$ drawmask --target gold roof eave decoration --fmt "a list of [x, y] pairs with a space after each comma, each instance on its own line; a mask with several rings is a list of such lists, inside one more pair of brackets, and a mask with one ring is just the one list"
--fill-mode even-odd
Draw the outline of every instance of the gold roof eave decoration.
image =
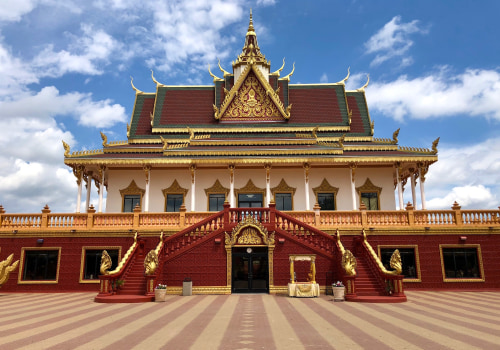
[[[231, 127], [205, 127], [191, 128], [198, 133], [220, 134], [227, 133], [231, 134], [240, 133], [275, 133], [284, 132], [288, 133], [305, 132], [311, 132], [311, 126], [280, 126], [260, 127], [252, 128], [243, 126]], [[185, 127], [167, 128], [169, 127], [159, 127], [151, 129], [154, 134], [182, 133], [186, 131]], [[334, 125], [332, 126], [322, 126], [317, 130], [320, 132], [350, 132], [350, 126], [340, 125]], [[366, 137], [371, 141], [371, 135]]]
[[[196, 165], [225, 165], [229, 164], [242, 165], [260, 165], [269, 163], [270, 165], [300, 166], [304, 163], [315, 164], [328, 164], [338, 166], [349, 166], [352, 162], [356, 162], [359, 166], [363, 164], [366, 166], [377, 165], [382, 165], [393, 166], [395, 162], [408, 163], [414, 163], [423, 162], [428, 165], [432, 164], [438, 160], [437, 156], [431, 156], [377, 157], [315, 157], [304, 156], [286, 157], [277, 158], [249, 156], [247, 157], [218, 157], [196, 158]], [[188, 157], [168, 158], [162, 157], [160, 158], [121, 159], [116, 158], [84, 159], [86, 158], [74, 159], [65, 159], [64, 162], [69, 167], [80, 165], [87, 166], [93, 166], [105, 165], [109, 167], [135, 166], [142, 167], [146, 163], [152, 166], [190, 165], [194, 162], [192, 157]]]

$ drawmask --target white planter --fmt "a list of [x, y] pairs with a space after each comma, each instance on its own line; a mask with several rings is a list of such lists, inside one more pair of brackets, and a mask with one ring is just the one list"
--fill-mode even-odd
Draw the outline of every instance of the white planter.
[[345, 286], [339, 287], [332, 286], [334, 298], [334, 301], [344, 301], [345, 293]]
[[166, 298], [166, 289], [155, 289], [155, 302], [165, 302]]

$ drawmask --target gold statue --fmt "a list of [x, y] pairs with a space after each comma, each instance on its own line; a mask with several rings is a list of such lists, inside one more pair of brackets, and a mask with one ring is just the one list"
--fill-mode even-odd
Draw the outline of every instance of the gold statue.
[[342, 256], [342, 266], [348, 276], [354, 276], [356, 273], [357, 262], [356, 259], [350, 250], [345, 250], [345, 251]]
[[110, 256], [106, 250], [103, 250], [101, 258], [100, 272], [102, 275], [106, 275], [110, 273], [109, 272], [108, 270], [111, 268], [112, 264], [112, 261]]

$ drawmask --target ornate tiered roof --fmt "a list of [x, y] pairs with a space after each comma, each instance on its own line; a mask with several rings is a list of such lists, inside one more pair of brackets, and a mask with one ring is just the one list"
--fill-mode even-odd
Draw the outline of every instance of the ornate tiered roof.
[[134, 109], [127, 130], [127, 141], [109, 142], [103, 133], [103, 150], [71, 153], [66, 144], [65, 163], [74, 168], [79, 165], [92, 166], [107, 166], [171, 164], [213, 164], [236, 163], [251, 164], [266, 163], [277, 164], [310, 163], [392, 165], [396, 163], [419, 163], [427, 166], [437, 160], [437, 139], [431, 149], [402, 147], [398, 145], [397, 131], [391, 139], [374, 139], [374, 124], [370, 117], [365, 92], [367, 84], [358, 90], [348, 91], [345, 84], [349, 76], [336, 83], [322, 84], [290, 84], [294, 69], [284, 77], [279, 76], [285, 64], [275, 72], [270, 72], [270, 64], [260, 50], [251, 17], [242, 52], [233, 63], [233, 73], [226, 72], [219, 64], [223, 77], [218, 77], [209, 70], [214, 84], [206, 86], [174, 86], [162, 84], [152, 77], [157, 86], [155, 92], [147, 93], [136, 89]]

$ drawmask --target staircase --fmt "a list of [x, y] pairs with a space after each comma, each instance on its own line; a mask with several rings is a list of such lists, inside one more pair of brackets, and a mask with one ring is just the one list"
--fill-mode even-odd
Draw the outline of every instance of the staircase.
[[116, 294], [119, 295], [145, 295], [146, 291], [146, 278], [144, 274], [144, 265], [143, 267], [144, 256], [134, 256], [129, 267], [123, 277], [124, 283], [121, 287], [118, 288]]
[[381, 287], [379, 282], [377, 278], [373, 274], [368, 264], [362, 255], [357, 257], [357, 266], [356, 270], [357, 274], [356, 279], [356, 294], [361, 297], [364, 296], [385, 296], [385, 290]]

